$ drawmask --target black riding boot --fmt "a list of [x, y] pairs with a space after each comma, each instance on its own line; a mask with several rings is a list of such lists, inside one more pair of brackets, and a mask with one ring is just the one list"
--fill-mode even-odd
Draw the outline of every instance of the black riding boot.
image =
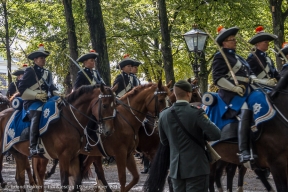
[[[88, 135], [91, 139], [89, 139], [89, 142], [92, 144], [96, 144], [94, 143], [98, 141], [98, 139], [96, 133], [97, 128], [98, 130], [98, 124], [94, 122], [95, 120], [96, 122], [96, 118], [92, 115], [91, 117], [94, 121], [90, 120], [89, 121], [86, 127], [86, 131]], [[85, 151], [88, 152], [92, 149], [90, 145], [88, 144], [88, 140], [87, 143], [85, 147], [84, 148]]]
[[240, 163], [244, 163], [250, 160], [251, 156], [249, 148], [249, 144], [251, 121], [252, 111], [251, 111], [247, 109], [243, 109], [242, 111], [241, 109], [241, 119], [239, 123], [238, 130], [238, 140], [239, 150], [241, 154], [239, 155], [239, 159]]
[[150, 165], [150, 162], [148, 158], [143, 155], [143, 159], [144, 169], [141, 173], [144, 174], [148, 173]]
[[44, 150], [43, 148], [39, 148], [38, 140], [39, 136], [39, 127], [40, 119], [42, 112], [43, 111], [30, 110], [29, 113], [29, 117], [31, 122], [30, 129], [30, 156], [36, 155], [39, 154], [44, 154]]

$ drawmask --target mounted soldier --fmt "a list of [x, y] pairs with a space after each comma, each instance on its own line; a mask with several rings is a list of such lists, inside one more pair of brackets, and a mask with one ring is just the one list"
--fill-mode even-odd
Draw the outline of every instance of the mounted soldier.
[[[43, 68], [46, 63], [46, 57], [50, 55], [50, 53], [44, 49], [44, 45], [40, 44], [38, 50], [33, 52], [28, 55], [28, 59], [32, 60], [34, 64], [33, 66], [27, 68], [25, 71], [21, 81], [20, 81], [18, 90], [19, 90], [20, 95], [24, 101], [23, 106], [24, 104], [24, 109], [28, 111], [28, 117], [31, 122], [30, 129], [30, 155], [32, 156], [42, 154], [44, 153], [44, 149], [39, 147], [38, 141], [39, 133], [39, 125], [40, 119], [42, 112], [42, 107], [45, 102], [52, 96], [63, 96], [57, 89], [53, 84], [52, 75], [50, 71]], [[42, 102], [42, 105], [36, 109], [28, 109], [34, 102]]]
[[11, 82], [8, 88], [7, 94], [5, 95], [9, 98], [12, 97], [15, 93], [19, 92], [18, 89], [18, 88], [20, 81], [22, 78], [24, 74], [25, 69], [27, 68], [27, 64], [23, 64], [22, 68], [19, 69], [13, 72], [12, 75], [16, 76], [16, 82]]
[[[243, 58], [236, 54], [236, 50], [237, 42], [234, 36], [238, 33], [239, 29], [238, 27], [234, 27], [227, 29], [222, 27], [218, 27], [218, 36], [216, 37], [216, 41], [222, 48], [224, 56], [219, 52], [215, 54], [212, 65], [213, 70], [212, 72], [214, 84], [219, 87], [218, 93], [220, 97], [225, 103], [226, 106], [224, 115], [221, 117], [224, 119], [228, 119], [235, 118], [238, 114], [241, 118], [238, 127], [238, 137], [239, 149], [240, 153], [239, 158], [240, 162], [245, 162], [250, 160], [251, 156], [249, 150], [249, 136], [251, 123], [252, 111], [248, 109], [246, 101], [251, 91], [250, 82], [254, 82], [263, 84], [268, 85], [275, 85], [275, 81], [272, 79], [257, 79], [251, 70], [248, 63]], [[235, 108], [234, 103], [232, 105], [232, 101], [236, 101], [239, 106], [238, 108]], [[228, 62], [225, 61], [226, 58]]]
[[249, 64], [251, 69], [258, 79], [266, 79], [275, 78], [275, 80], [276, 84], [279, 79], [280, 79], [280, 75], [276, 69], [273, 60], [268, 56], [266, 52], [269, 48], [269, 42], [274, 40], [278, 38], [276, 35], [264, 32], [264, 27], [263, 26], [259, 26], [255, 29], [256, 33], [248, 42], [253, 45], [255, 46], [256, 50], [255, 49], [255, 54], [250, 53], [247, 59], [247, 61]]
[[[82, 86], [83, 85], [92, 85], [99, 84], [97, 85], [104, 84], [105, 86], [105, 83], [101, 77], [97, 69], [97, 64], [96, 60], [99, 54], [94, 51], [96, 50], [90, 50], [90, 52], [86, 54], [80, 56], [77, 60], [77, 62], [80, 62], [84, 64], [84, 69], [79, 71], [77, 74], [76, 83], [75, 81], [74, 90], [75, 90]], [[98, 128], [98, 124], [94, 122], [98, 120], [92, 115], [90, 118], [94, 120], [89, 120], [86, 127], [85, 128], [88, 135], [88, 138], [95, 142], [98, 140], [95, 130], [99, 129]], [[88, 152], [92, 149], [88, 141], [84, 149], [87, 153]]]
[[[98, 53], [95, 52], [95, 50], [90, 50], [90, 52], [86, 54], [80, 56], [77, 60], [77, 62], [80, 62], [84, 64], [84, 67], [83, 72], [81, 69], [77, 74], [77, 76], [76, 81], [74, 86], [74, 90], [78, 89], [80, 86], [85, 85], [105, 84], [105, 83], [101, 77], [97, 69], [97, 64], [96, 60], [98, 56]], [[85, 71], [85, 75], [84, 73]]]
[[125, 54], [123, 60], [119, 62], [116, 68], [121, 70], [121, 74], [118, 75], [115, 80], [113, 84], [114, 87], [117, 83], [118, 84], [118, 88], [115, 92], [117, 97], [121, 97], [126, 93], [132, 89], [133, 89], [133, 81], [134, 77], [130, 75], [131, 71], [131, 67], [136, 63], [134, 59], [129, 58], [129, 54]]
[[133, 77], [133, 81], [132, 84], [133, 82], [133, 87], [135, 87], [141, 84], [141, 83], [137, 76], [138, 70], [138, 68], [141, 63], [142, 62], [140, 62], [136, 60], [135, 59], [133, 64], [132, 62], [131, 73], [129, 74]]

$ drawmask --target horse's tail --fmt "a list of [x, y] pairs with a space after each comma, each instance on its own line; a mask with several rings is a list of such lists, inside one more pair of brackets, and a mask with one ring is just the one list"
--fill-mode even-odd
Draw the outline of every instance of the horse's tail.
[[160, 143], [158, 149], [151, 165], [151, 167], [149, 171], [149, 174], [144, 184], [143, 190], [146, 192], [150, 192], [163, 191], [166, 180], [167, 174], [168, 176], [168, 171], [170, 163], [170, 149], [169, 145], [165, 146]]
[[94, 160], [94, 158], [90, 156], [82, 155], [82, 158], [79, 154], [79, 156], [81, 172], [82, 179], [89, 179], [89, 175], [90, 177], [92, 173], [91, 174], [91, 170], [90, 167]]

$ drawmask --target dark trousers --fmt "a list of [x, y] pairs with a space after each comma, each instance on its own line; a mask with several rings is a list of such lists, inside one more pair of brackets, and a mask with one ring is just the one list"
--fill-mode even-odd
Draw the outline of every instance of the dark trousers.
[[209, 175], [200, 175], [202, 176], [198, 176], [185, 179], [175, 179], [171, 178], [174, 192], [208, 192], [209, 182]]

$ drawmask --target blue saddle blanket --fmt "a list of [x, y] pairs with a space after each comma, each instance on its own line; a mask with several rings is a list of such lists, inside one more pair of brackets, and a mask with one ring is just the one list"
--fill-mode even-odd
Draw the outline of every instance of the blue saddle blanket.
[[275, 116], [276, 112], [275, 110], [270, 103], [266, 95], [260, 90], [254, 90], [249, 96], [247, 100], [248, 107], [253, 113], [254, 121], [256, 126], [259, 124], [269, 120]]
[[49, 124], [54, 122], [58, 120], [60, 117], [60, 113], [56, 101], [60, 98], [57, 96], [55, 96], [51, 98], [44, 104], [44, 106], [42, 102], [36, 102], [31, 105], [27, 111], [25, 109], [19, 110], [15, 110], [6, 125], [4, 135], [2, 147], [2, 152], [4, 153], [8, 150], [16, 143], [22, 141], [20, 138], [21, 134], [23, 130], [30, 127], [30, 121], [27, 122], [22, 120], [28, 115], [30, 109], [31, 110], [35, 110], [42, 106], [43, 105], [41, 119], [40, 117], [39, 130], [40, 136], [44, 134], [47, 130]]
[[[215, 105], [208, 106], [204, 106], [202, 107], [205, 111], [212, 122], [213, 122], [218, 126], [221, 131], [225, 125], [239, 121], [235, 118], [229, 119], [224, 119], [222, 118], [226, 111], [230, 108], [236, 111], [240, 111], [240, 110], [242, 106], [245, 101], [244, 99], [239, 100], [240, 97], [235, 97], [228, 106], [216, 92], [216, 94], [212, 93], [216, 96], [217, 100], [217, 101]], [[253, 116], [255, 123], [256, 126], [260, 123], [264, 122], [272, 118], [273, 118], [276, 113], [276, 112], [271, 105], [268, 100], [265, 94], [260, 90], [255, 90], [247, 97], [249, 98], [245, 98], [248, 105], [248, 108], [253, 111]]]

